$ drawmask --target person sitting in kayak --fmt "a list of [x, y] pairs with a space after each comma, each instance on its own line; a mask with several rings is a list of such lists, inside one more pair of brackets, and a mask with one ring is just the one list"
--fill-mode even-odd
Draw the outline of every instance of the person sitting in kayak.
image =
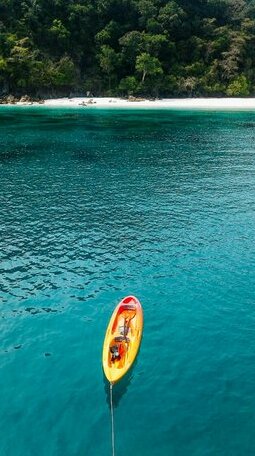
[[[115, 344], [110, 347], [110, 351], [112, 355], [111, 360], [113, 362], [117, 360], [119, 361], [121, 359], [125, 352], [125, 349], [123, 343], [123, 339], [122, 337], [118, 338], [119, 337], [115, 338], [115, 342], [117, 342], [117, 344]], [[120, 339], [122, 340], [117, 340]]]
[[119, 352], [119, 347], [118, 345], [114, 345], [110, 347], [110, 351], [112, 356], [111, 357], [111, 361], [113, 362], [117, 360], [120, 360], [121, 359], [120, 350]]

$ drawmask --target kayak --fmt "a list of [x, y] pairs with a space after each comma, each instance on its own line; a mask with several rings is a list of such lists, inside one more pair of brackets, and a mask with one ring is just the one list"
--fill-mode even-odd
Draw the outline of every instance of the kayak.
[[141, 340], [143, 327], [143, 314], [142, 307], [138, 299], [133, 296], [127, 296], [117, 305], [111, 317], [109, 324], [107, 328], [103, 346], [103, 367], [105, 375], [111, 384], [118, 382], [126, 373], [132, 365], [138, 352]]

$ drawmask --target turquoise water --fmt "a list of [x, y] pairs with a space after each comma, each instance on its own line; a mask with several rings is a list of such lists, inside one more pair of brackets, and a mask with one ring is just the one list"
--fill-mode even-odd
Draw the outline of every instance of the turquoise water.
[[0, 297], [1, 301], [0, 456], [111, 456], [111, 442], [108, 386], [104, 380], [101, 367], [101, 355], [104, 333], [113, 308], [127, 294], [136, 294], [143, 304], [145, 320], [144, 335], [139, 356], [133, 370], [114, 390], [116, 445], [116, 455], [151, 456], [254, 456], [255, 446], [255, 368], [254, 357], [255, 335], [255, 113], [228, 113], [98, 110], [0, 107]]

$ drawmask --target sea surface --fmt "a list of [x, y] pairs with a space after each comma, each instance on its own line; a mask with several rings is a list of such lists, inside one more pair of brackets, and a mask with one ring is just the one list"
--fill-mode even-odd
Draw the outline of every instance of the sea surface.
[[134, 368], [114, 389], [116, 456], [255, 456], [255, 113], [86, 109], [82, 108], [0, 107], [0, 452], [0, 456], [112, 456], [108, 383], [104, 379], [101, 364], [102, 345], [106, 328], [114, 307], [125, 295], [134, 294], [140, 299], [144, 310], [144, 334], [140, 352]]

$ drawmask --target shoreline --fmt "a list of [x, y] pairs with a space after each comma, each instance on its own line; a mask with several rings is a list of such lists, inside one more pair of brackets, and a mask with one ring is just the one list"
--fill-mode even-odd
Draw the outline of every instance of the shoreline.
[[255, 98], [191, 98], [161, 99], [153, 100], [137, 98], [132, 98], [131, 100], [112, 97], [91, 98], [85, 97], [77, 97], [69, 98], [46, 99], [42, 102], [33, 102], [29, 101], [12, 103], [1, 104], [0, 107], [3, 106], [43, 106], [57, 108], [65, 108], [70, 107], [87, 109], [104, 108], [110, 109], [113, 108], [127, 108], [170, 109], [181, 110], [185, 109], [190, 110], [255, 110]]

